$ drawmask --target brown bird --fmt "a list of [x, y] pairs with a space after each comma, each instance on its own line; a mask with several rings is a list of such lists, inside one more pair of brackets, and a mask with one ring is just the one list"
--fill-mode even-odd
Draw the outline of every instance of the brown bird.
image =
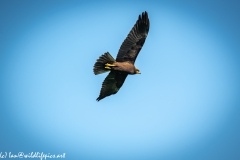
[[148, 14], [145, 10], [139, 17], [135, 24], [131, 30], [127, 37], [122, 44], [119, 50], [116, 60], [111, 56], [109, 52], [104, 53], [103, 55], [99, 57], [94, 65], [94, 66], [93, 70], [95, 75], [110, 71], [110, 72], [102, 84], [102, 86], [99, 97], [96, 100], [98, 101], [104, 98], [113, 94], [117, 93], [123, 84], [128, 74], [140, 74], [140, 71], [134, 65], [136, 59], [144, 43], [149, 31], [150, 23], [148, 18]]

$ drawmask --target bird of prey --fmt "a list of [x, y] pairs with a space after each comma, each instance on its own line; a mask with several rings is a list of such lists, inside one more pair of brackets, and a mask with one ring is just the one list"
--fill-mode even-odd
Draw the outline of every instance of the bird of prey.
[[136, 59], [142, 47], [143, 46], [149, 30], [150, 24], [148, 16], [148, 14], [146, 11], [139, 15], [138, 19], [133, 27], [127, 37], [122, 44], [117, 55], [116, 60], [111, 56], [109, 52], [104, 53], [104, 54], [99, 57], [94, 65], [93, 71], [95, 75], [110, 71], [110, 72], [103, 82], [99, 97], [95, 100], [99, 101], [104, 98], [113, 94], [117, 93], [123, 84], [125, 80], [128, 75], [140, 74], [140, 71], [134, 65]]

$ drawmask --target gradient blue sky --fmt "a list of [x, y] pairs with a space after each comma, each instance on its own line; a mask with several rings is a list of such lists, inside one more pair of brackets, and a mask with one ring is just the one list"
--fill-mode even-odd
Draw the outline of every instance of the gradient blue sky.
[[[41, 152], [55, 154], [66, 153], [66, 159], [150, 159], [173, 160], [233, 160], [240, 159], [240, 82], [240, 49], [239, 45], [240, 39], [240, 4], [236, 1], [173, 1], [175, 0], [154, 2], [146, 1], [59, 1], [1, 0], [0, 5], [0, 109], [1, 116], [0, 121], [1, 130], [0, 137], [0, 152], [26, 152]], [[151, 24], [149, 34], [144, 46], [135, 64], [141, 71], [141, 75], [129, 76], [120, 90], [116, 95], [108, 97], [99, 102], [95, 101], [101, 89], [101, 84], [107, 74], [95, 76], [92, 69], [97, 58], [107, 50], [115, 57], [121, 44], [143, 10], [148, 12]]]

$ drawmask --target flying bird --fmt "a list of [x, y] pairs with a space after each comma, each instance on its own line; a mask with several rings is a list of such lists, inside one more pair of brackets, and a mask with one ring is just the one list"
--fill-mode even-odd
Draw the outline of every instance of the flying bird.
[[99, 97], [95, 100], [99, 101], [104, 98], [113, 94], [116, 94], [119, 90], [123, 84], [125, 80], [128, 75], [140, 74], [140, 71], [134, 65], [136, 59], [147, 37], [150, 25], [150, 23], [148, 18], [148, 14], [146, 11], [139, 15], [138, 19], [126, 38], [122, 44], [119, 50], [117, 55], [116, 60], [111, 56], [109, 52], [104, 53], [104, 54], [99, 57], [94, 65], [93, 71], [95, 75], [110, 71], [110, 72], [103, 82]]

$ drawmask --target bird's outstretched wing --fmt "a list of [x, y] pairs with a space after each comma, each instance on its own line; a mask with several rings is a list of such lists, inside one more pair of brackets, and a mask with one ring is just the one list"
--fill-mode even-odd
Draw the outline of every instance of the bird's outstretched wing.
[[124, 82], [128, 74], [123, 72], [115, 71], [111, 71], [105, 79], [102, 84], [102, 86], [99, 97], [98, 96], [97, 101], [99, 101], [104, 98], [113, 94], [117, 93], [119, 89], [120, 89]]
[[116, 61], [121, 62], [128, 61], [134, 63], [143, 45], [148, 34], [149, 29], [150, 25], [150, 22], [148, 18], [148, 14], [146, 11], [141, 14], [143, 15], [139, 15], [139, 17], [136, 23], [130, 32], [127, 37], [122, 44], [120, 48], [117, 56]]

